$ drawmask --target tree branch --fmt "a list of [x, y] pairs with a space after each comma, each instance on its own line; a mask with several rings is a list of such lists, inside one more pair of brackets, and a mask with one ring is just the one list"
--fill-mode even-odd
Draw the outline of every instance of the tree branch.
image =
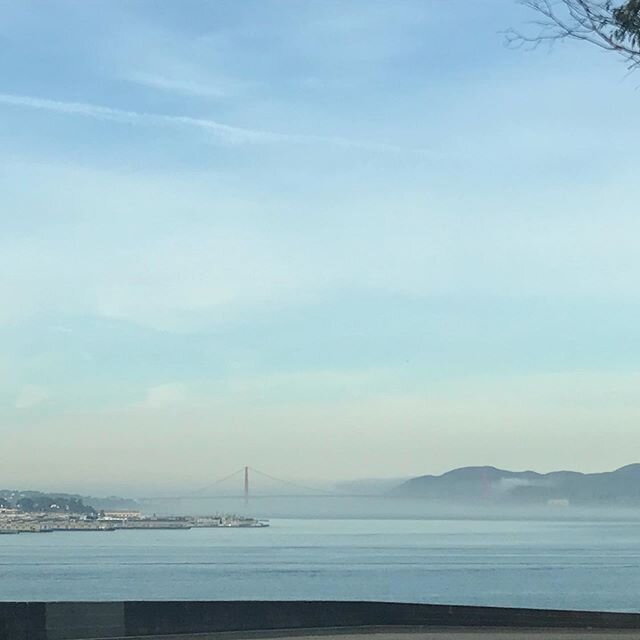
[[551, 43], [562, 40], [571, 39], [587, 42], [605, 50], [614, 52], [624, 58], [631, 70], [640, 67], [640, 0], [630, 0], [614, 2], [614, 0], [518, 0], [522, 5], [537, 13], [541, 18], [528, 24], [533, 28], [531, 33], [510, 29], [504, 34], [507, 45], [511, 47], [527, 47], [534, 48], [545, 42]]

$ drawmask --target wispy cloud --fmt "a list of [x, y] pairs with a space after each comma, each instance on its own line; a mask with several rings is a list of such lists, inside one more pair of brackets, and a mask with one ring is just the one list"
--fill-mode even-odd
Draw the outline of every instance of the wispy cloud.
[[201, 130], [226, 143], [235, 144], [272, 144], [277, 143], [300, 144], [319, 144], [364, 151], [425, 154], [425, 150], [417, 148], [408, 148], [377, 142], [363, 142], [338, 136], [299, 135], [265, 130], [241, 127], [221, 123], [216, 120], [186, 116], [141, 112], [109, 107], [92, 103], [62, 101], [23, 95], [0, 93], [0, 104], [10, 106], [53, 112], [73, 116], [77, 116], [122, 124], [158, 127], [183, 127]]
[[187, 399], [188, 392], [186, 386], [181, 383], [168, 383], [150, 387], [147, 391], [145, 399], [138, 406], [148, 409], [161, 409], [165, 410], [172, 407], [176, 407], [184, 403]]
[[15, 399], [15, 408], [19, 410], [28, 409], [38, 406], [50, 397], [50, 392], [46, 388], [36, 385], [25, 385], [20, 390]]
[[199, 82], [190, 80], [178, 79], [163, 75], [151, 73], [135, 72], [127, 75], [125, 78], [132, 82], [156, 89], [191, 96], [214, 98], [222, 98], [227, 96], [229, 92], [221, 87], [216, 86], [210, 83]]
[[22, 95], [6, 94], [0, 94], [0, 104], [18, 107], [41, 110], [131, 125], [185, 127], [198, 128], [213, 134], [227, 142], [236, 143], [262, 143], [286, 140], [290, 137], [280, 134], [223, 124], [214, 120], [175, 115], [158, 114], [114, 108], [90, 103], [61, 101]]

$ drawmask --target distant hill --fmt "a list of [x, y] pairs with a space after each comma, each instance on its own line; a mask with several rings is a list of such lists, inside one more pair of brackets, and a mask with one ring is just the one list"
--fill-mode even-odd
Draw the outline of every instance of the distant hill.
[[36, 511], [47, 512], [64, 511], [74, 513], [88, 514], [102, 510], [136, 510], [140, 508], [138, 502], [132, 499], [113, 496], [105, 498], [100, 498], [75, 494], [57, 493], [45, 493], [37, 491], [7, 490], [0, 490], [0, 507], [17, 507], [25, 511]]
[[632, 464], [610, 472], [586, 474], [572, 471], [559, 471], [543, 474], [532, 471], [513, 472], [488, 466], [458, 468], [438, 476], [427, 475], [414, 478], [391, 490], [391, 494], [400, 497], [411, 497], [451, 503], [483, 503], [523, 505], [558, 504], [568, 503], [578, 505], [640, 505], [640, 464]]
[[404, 478], [368, 478], [349, 481], [344, 481], [335, 483], [334, 487], [337, 491], [345, 493], [350, 493], [355, 495], [360, 494], [380, 494], [385, 493], [399, 486], [408, 480], [406, 477]]
[[83, 501], [98, 511], [104, 510], [107, 511], [136, 511], [141, 509], [141, 505], [137, 500], [130, 498], [125, 498], [117, 496], [102, 497], [84, 496]]
[[34, 491], [16, 491], [2, 490], [0, 493], [0, 507], [7, 508], [16, 508], [24, 512], [53, 513], [57, 512], [90, 515], [95, 514], [95, 510], [90, 506], [85, 504], [80, 496], [75, 496], [67, 494], [50, 494]]

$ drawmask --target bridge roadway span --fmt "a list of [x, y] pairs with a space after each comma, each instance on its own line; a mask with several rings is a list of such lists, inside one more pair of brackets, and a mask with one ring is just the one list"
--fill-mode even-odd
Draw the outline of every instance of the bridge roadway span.
[[66, 602], [0, 603], [0, 640], [77, 640], [122, 639], [239, 640], [264, 638], [298, 640], [311, 637], [345, 640], [360, 640], [364, 637], [374, 637], [378, 640], [403, 639], [412, 640], [574, 640], [585, 638], [593, 640], [640, 639], [640, 614], [566, 611], [372, 602], [304, 601], [129, 601], [125, 602]]

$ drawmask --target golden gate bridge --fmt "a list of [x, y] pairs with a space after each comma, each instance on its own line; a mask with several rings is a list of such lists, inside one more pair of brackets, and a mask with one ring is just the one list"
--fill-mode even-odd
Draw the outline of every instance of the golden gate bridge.
[[[249, 466], [245, 466], [229, 474], [224, 476], [205, 486], [186, 494], [167, 496], [159, 496], [138, 498], [139, 500], [154, 502], [158, 501], [199, 500], [217, 500], [221, 499], [234, 500], [244, 500], [246, 506], [250, 499], [269, 499], [278, 498], [297, 499], [320, 498], [383, 498], [386, 494], [378, 493], [359, 493], [351, 491], [329, 490], [310, 486], [293, 481], [277, 477]], [[250, 490], [251, 485], [249, 477], [254, 475], [276, 483], [280, 486], [285, 486], [290, 490], [287, 492], [254, 492]], [[238, 492], [230, 493], [211, 492], [234, 479], [243, 481], [238, 487]], [[293, 493], [291, 489], [296, 489], [298, 493]]]

